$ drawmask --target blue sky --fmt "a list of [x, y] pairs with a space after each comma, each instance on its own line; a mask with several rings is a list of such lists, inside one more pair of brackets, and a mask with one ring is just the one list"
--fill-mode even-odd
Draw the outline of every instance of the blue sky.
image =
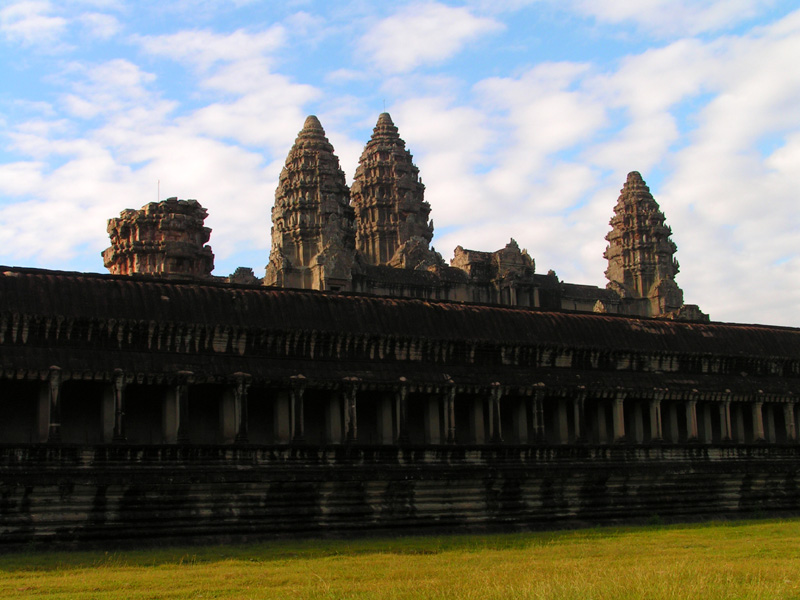
[[539, 273], [553, 269], [565, 281], [605, 286], [603, 253], [609, 218], [628, 171], [641, 171], [674, 231], [686, 301], [699, 304], [715, 320], [800, 325], [800, 68], [800, 10], [795, 2], [772, 0], [475, 0], [471, 2], [247, 1], [0, 0], [0, 264], [104, 272], [100, 252], [107, 246], [106, 219], [169, 195], [197, 199], [208, 209], [218, 276], [248, 265], [262, 276], [269, 254], [270, 211], [280, 169], [306, 114], [318, 115], [349, 179], [380, 111], [389, 111], [420, 168], [436, 229], [433, 245], [449, 260], [456, 245], [483, 250], [497, 250], [513, 237], [534, 256]]

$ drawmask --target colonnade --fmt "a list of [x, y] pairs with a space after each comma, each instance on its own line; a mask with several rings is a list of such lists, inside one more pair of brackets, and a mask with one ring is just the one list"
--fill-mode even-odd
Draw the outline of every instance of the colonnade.
[[168, 383], [144, 384], [120, 370], [101, 381], [69, 377], [59, 367], [51, 367], [44, 382], [0, 381], [0, 442], [183, 444], [333, 444], [352, 443], [382, 445], [466, 444], [675, 443], [796, 443], [799, 404], [789, 398], [690, 393], [683, 397], [658, 391], [645, 396], [621, 390], [551, 390], [539, 385], [528, 389], [509, 388], [497, 382], [481, 387], [463, 387], [449, 381], [440, 385], [418, 385], [402, 380], [392, 387], [368, 385], [353, 377], [322, 384], [298, 374], [281, 384], [256, 382], [247, 373], [235, 373], [222, 382], [200, 383], [190, 371], [177, 372]]

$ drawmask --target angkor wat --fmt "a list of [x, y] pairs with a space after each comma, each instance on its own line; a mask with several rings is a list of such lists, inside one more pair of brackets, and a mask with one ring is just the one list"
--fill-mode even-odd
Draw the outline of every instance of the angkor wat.
[[351, 188], [316, 116], [307, 118], [281, 174], [272, 215], [272, 246], [264, 280], [245, 267], [228, 277], [215, 277], [205, 210], [197, 201], [172, 198], [109, 220], [110, 247], [102, 254], [109, 276], [0, 266], [0, 484], [0, 543], [242, 536], [540, 527], [611, 520], [789, 513], [798, 510], [797, 386], [800, 381], [800, 329], [710, 322], [697, 306], [684, 304], [670, 228], [639, 173], [631, 172], [612, 211], [606, 289], [562, 282], [552, 273], [536, 274], [534, 260], [513, 241], [494, 253], [457, 248], [449, 266], [431, 246], [433, 227], [418, 170], [388, 114], [383, 113], [364, 151]]

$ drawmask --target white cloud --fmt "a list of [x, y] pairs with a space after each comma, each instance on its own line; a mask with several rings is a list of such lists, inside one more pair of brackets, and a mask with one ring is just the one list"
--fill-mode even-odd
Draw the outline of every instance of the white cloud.
[[82, 14], [78, 19], [90, 36], [96, 38], [104, 40], [111, 38], [121, 30], [121, 26], [118, 20], [111, 15], [95, 12]]
[[249, 33], [242, 29], [229, 34], [220, 34], [209, 31], [182, 31], [174, 34], [159, 36], [139, 36], [135, 37], [145, 51], [152, 54], [166, 57], [195, 67], [204, 71], [220, 63], [240, 61], [248, 61], [272, 52], [284, 44], [286, 30], [278, 24], [271, 27], [258, 33]]
[[423, 64], [440, 62], [459, 52], [464, 45], [485, 34], [495, 32], [504, 27], [498, 22], [489, 18], [473, 16], [467, 8], [455, 8], [434, 2], [409, 4], [392, 15], [378, 22], [359, 41], [359, 50], [374, 64], [383, 71], [395, 73], [409, 71]]
[[568, 5], [579, 14], [595, 18], [598, 22], [612, 24], [631, 23], [658, 37], [691, 35], [722, 30], [748, 20], [758, 15], [775, 3], [775, 0], [640, 0], [633, 2], [626, 0], [605, 0], [601, 2], [594, 0], [572, 0]]
[[50, 2], [29, 0], [8, 5], [0, 10], [0, 31], [9, 40], [27, 45], [50, 45], [58, 41], [68, 25], [68, 21], [61, 17], [51, 15], [54, 9]]

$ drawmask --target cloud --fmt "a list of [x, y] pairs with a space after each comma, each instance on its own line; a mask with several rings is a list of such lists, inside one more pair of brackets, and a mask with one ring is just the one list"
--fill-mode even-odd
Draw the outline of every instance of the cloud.
[[459, 52], [465, 44], [485, 34], [496, 32], [503, 28], [502, 24], [492, 19], [473, 16], [467, 8], [455, 8], [434, 2], [411, 4], [375, 24], [359, 41], [359, 50], [382, 71], [393, 73], [408, 72], [423, 64], [441, 62]]
[[593, 0], [572, 0], [566, 3], [558, 3], [561, 8], [565, 6], [579, 15], [592, 18], [603, 24], [631, 24], [657, 37], [662, 38], [688, 35], [692, 36], [704, 33], [724, 30], [756, 17], [775, 4], [775, 0], [640, 0], [636, 2], [625, 0], [607, 0], [600, 2]]
[[28, 46], [39, 45], [49, 46], [57, 42], [66, 29], [68, 24], [67, 19], [57, 16], [52, 16], [53, 8], [50, 2], [42, 1], [24, 1], [8, 5], [0, 10], [0, 31], [8, 40]]
[[259, 33], [249, 33], [242, 28], [229, 34], [220, 34], [209, 31], [182, 31], [174, 34], [158, 36], [134, 36], [134, 40], [138, 42], [145, 52], [190, 65], [202, 71], [206, 71], [217, 64], [241, 61], [248, 61], [271, 52], [282, 46], [285, 40], [285, 29], [280, 25], [275, 25]]
[[121, 30], [121, 26], [118, 20], [111, 15], [95, 12], [82, 14], [78, 19], [88, 33], [91, 37], [103, 40], [109, 39], [115, 35]]

